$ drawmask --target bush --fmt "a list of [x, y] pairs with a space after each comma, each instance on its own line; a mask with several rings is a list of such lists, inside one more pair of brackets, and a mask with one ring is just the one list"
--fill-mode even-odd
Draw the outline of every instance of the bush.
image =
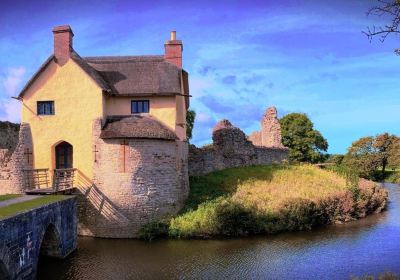
[[279, 212], [279, 217], [282, 228], [288, 231], [309, 230], [318, 225], [323, 224], [323, 215], [314, 202], [307, 199], [296, 198], [290, 201], [285, 202]]
[[228, 236], [240, 236], [257, 233], [261, 231], [256, 215], [251, 210], [247, 209], [243, 206], [230, 200], [226, 200], [217, 205], [216, 212], [216, 220], [217, 230], [219, 235]]
[[165, 221], [155, 221], [157, 222], [152, 222], [147, 224], [140, 229], [139, 234], [139, 238], [150, 241], [157, 238], [166, 237], [168, 236], [169, 223]]

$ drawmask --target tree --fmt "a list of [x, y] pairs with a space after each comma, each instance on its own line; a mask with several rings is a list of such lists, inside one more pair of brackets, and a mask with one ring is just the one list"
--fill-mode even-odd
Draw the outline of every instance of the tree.
[[[400, 21], [400, 0], [377, 0], [378, 4], [372, 7], [368, 10], [367, 15], [373, 15], [381, 17], [383, 16], [387, 16], [390, 18], [389, 23], [383, 26], [375, 26], [369, 27], [363, 33], [367, 35], [368, 39], [371, 41], [374, 37], [378, 36], [381, 42], [385, 41], [385, 40], [389, 34], [396, 34], [400, 33], [399, 27]], [[400, 55], [400, 50], [396, 48], [395, 52]]]
[[186, 133], [188, 141], [192, 138], [192, 133], [194, 125], [195, 118], [196, 116], [196, 112], [193, 110], [188, 110], [186, 116]]
[[387, 164], [388, 164], [388, 160], [392, 146], [395, 136], [392, 135], [392, 136], [387, 133], [384, 133], [377, 136], [376, 135], [374, 146], [376, 149], [379, 156], [380, 164], [382, 168], [382, 178], [384, 177]]
[[327, 140], [323, 137], [319, 131], [314, 129], [311, 121], [305, 114], [295, 113], [291, 113], [280, 119], [282, 138], [283, 145], [289, 148], [289, 158], [291, 161], [302, 162], [309, 162], [314, 163], [322, 161], [325, 156], [324, 152], [326, 152], [328, 148]]
[[[398, 165], [400, 158], [400, 147], [399, 138], [394, 135], [389, 135], [387, 132], [373, 137], [364, 137], [352, 143], [351, 147], [349, 148], [344, 161], [346, 165], [352, 168], [357, 169], [361, 177], [372, 179], [384, 179], [386, 167], [390, 164], [395, 164], [391, 166]], [[380, 176], [376, 176], [380, 168]]]
[[396, 168], [400, 167], [400, 139], [399, 137], [395, 137], [393, 140], [392, 145], [391, 144], [388, 160], [388, 166], [392, 168]]
[[345, 165], [357, 171], [361, 177], [369, 179], [373, 179], [376, 171], [381, 163], [380, 159], [377, 157], [375, 147], [374, 149], [375, 141], [374, 137], [363, 137], [352, 143], [352, 145], [348, 148], [348, 152], [345, 157], [344, 162]]

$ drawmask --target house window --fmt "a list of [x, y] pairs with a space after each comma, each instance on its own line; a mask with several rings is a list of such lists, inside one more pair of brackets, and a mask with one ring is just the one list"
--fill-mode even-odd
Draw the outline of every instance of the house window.
[[38, 101], [37, 104], [37, 114], [40, 115], [53, 115], [55, 114], [54, 105], [54, 101]]
[[149, 113], [149, 100], [133, 100], [131, 103], [131, 113]]

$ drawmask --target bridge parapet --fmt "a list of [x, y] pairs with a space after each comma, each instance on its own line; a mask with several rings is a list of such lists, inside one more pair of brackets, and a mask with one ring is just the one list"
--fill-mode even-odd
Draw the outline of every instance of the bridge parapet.
[[51, 256], [51, 257], [64, 258], [77, 248], [77, 227], [76, 204], [76, 198], [68, 195], [65, 199], [32, 209], [8, 218], [0, 220], [0, 279], [35, 279], [37, 274], [37, 266], [40, 255]]

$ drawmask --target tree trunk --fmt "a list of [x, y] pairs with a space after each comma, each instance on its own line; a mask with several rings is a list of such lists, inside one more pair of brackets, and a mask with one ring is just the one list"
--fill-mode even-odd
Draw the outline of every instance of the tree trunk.
[[382, 163], [382, 180], [385, 179], [385, 171], [387, 163], [387, 161], [385, 158]]

